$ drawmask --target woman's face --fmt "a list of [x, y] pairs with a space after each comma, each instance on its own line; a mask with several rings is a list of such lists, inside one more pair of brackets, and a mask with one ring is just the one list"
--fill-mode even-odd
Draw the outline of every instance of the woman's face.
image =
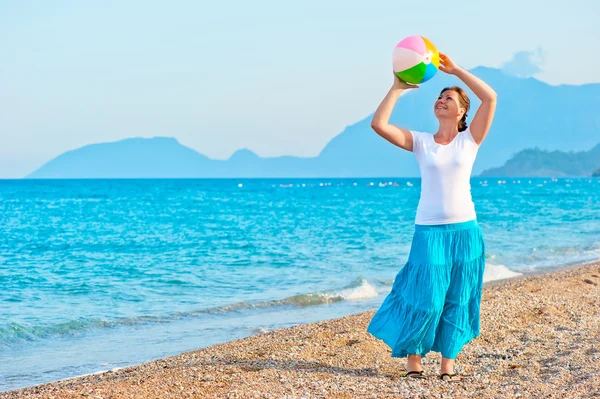
[[461, 107], [459, 100], [459, 97], [457, 92], [453, 90], [446, 90], [439, 96], [437, 100], [434, 104], [434, 113], [438, 118], [442, 117], [447, 118], [452, 118], [458, 121], [462, 118], [463, 115], [466, 111], [466, 109]]

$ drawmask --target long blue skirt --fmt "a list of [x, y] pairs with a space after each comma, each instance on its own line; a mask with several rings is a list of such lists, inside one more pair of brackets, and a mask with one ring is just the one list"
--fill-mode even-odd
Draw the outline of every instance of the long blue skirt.
[[443, 357], [455, 359], [462, 347], [480, 334], [480, 307], [485, 259], [485, 250], [482, 232], [476, 220], [466, 222], [440, 225], [416, 225], [408, 261], [397, 273], [391, 290], [370, 322], [367, 332], [384, 341], [392, 350], [391, 357], [404, 357], [410, 354], [421, 354], [424, 358], [429, 351], [441, 352]]

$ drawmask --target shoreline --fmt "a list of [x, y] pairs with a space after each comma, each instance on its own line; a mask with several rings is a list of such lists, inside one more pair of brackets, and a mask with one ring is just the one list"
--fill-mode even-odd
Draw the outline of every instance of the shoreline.
[[600, 265], [600, 259], [590, 261], [582, 262], [575, 262], [557, 266], [548, 266], [541, 268], [537, 268], [532, 270], [524, 271], [518, 271], [521, 275], [512, 277], [499, 279], [488, 281], [483, 283], [483, 288], [490, 286], [501, 285], [506, 283], [512, 280], [516, 280], [541, 275], [550, 274], [582, 268], [598, 264]]
[[[508, 395], [547, 392], [543, 397], [593, 397], [600, 394], [600, 345], [591, 342], [600, 342], [600, 261], [589, 261], [525, 272], [520, 276], [486, 282], [483, 287], [481, 335], [465, 346], [456, 363], [456, 372], [473, 374], [465, 380], [449, 385], [434, 378], [439, 367], [440, 354], [432, 352], [423, 359], [423, 365], [430, 378], [423, 381], [398, 380], [406, 365], [403, 359], [391, 358], [389, 348], [364, 330], [375, 310], [352, 314], [338, 318], [283, 328], [186, 352], [136, 365], [98, 372], [0, 393], [0, 398], [48, 397], [83, 397], [89, 391], [89, 397], [139, 397], [139, 390], [163, 397], [181, 397], [185, 391], [189, 397], [250, 397], [249, 392], [260, 393], [257, 397], [306, 396], [313, 397], [358, 397], [401, 397], [405, 394], [446, 394], [456, 389], [464, 397], [486, 397], [483, 393], [510, 386], [515, 389]], [[495, 370], [498, 362], [545, 355], [544, 359], [550, 364], [554, 346], [568, 357], [566, 367], [549, 367], [562, 377], [558, 380], [542, 372], [540, 366], [529, 368], [522, 364], [508, 364], [506, 369]], [[580, 396], [564, 396], [563, 387], [575, 388], [583, 376], [573, 376], [575, 370], [584, 376]], [[591, 344], [581, 350], [590, 358], [585, 361], [567, 347], [581, 346], [582, 342]], [[543, 333], [532, 335], [525, 326]], [[511, 341], [513, 346], [503, 347], [502, 341]], [[478, 387], [469, 391], [462, 390], [461, 386]], [[262, 385], [257, 388], [255, 379], [262, 380]], [[175, 386], [168, 381], [179, 381]]]

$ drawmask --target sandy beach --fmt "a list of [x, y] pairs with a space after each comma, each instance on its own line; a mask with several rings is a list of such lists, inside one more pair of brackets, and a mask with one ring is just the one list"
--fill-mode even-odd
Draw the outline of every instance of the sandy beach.
[[575, 267], [485, 284], [482, 302], [481, 335], [466, 346], [457, 358], [456, 371], [464, 376], [460, 382], [443, 382], [436, 378], [439, 368], [440, 354], [432, 352], [423, 360], [427, 380], [400, 378], [405, 366], [405, 359], [391, 358], [389, 347], [369, 334], [365, 330], [375, 310], [326, 321], [273, 331], [118, 370], [60, 381], [0, 394], [0, 398], [323, 398], [503, 398], [513, 397], [534, 398], [600, 398], [600, 262]]

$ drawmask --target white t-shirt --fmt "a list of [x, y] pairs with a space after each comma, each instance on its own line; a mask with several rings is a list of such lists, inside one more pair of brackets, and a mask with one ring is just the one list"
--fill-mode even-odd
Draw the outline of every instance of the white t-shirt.
[[413, 150], [419, 165], [422, 180], [420, 199], [418, 204], [415, 222], [417, 224], [430, 225], [465, 222], [476, 219], [475, 209], [471, 194], [470, 176], [479, 147], [473, 138], [469, 128], [459, 133], [448, 145], [436, 144], [433, 134], [411, 131], [413, 138]]

